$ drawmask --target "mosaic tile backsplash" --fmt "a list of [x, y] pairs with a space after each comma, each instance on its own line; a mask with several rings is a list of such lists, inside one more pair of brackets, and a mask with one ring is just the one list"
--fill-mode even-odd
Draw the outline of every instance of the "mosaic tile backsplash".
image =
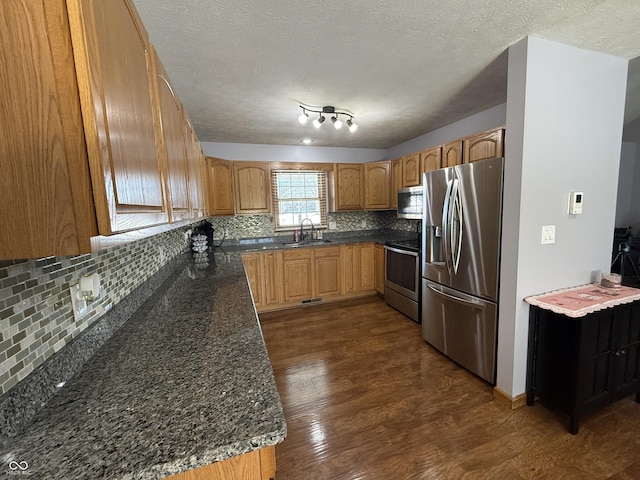
[[[190, 227], [186, 226], [145, 239], [95, 253], [69, 257], [52, 257], [35, 259], [0, 261], [0, 395], [5, 393], [73, 339], [155, 273], [165, 264], [189, 247], [189, 241], [183, 233]], [[101, 277], [102, 288], [100, 296], [90, 307], [85, 316], [76, 321], [73, 314], [69, 286], [77, 283], [82, 274], [98, 272]]]
[[[348, 212], [328, 213], [328, 222], [336, 222], [336, 229], [327, 232], [354, 232], [368, 230], [391, 229], [395, 230], [412, 231], [416, 229], [417, 221], [411, 221], [404, 219], [398, 219], [396, 211], [368, 211], [364, 212]], [[221, 238], [224, 228], [228, 229], [228, 238], [232, 239], [258, 237], [268, 237], [282, 235], [291, 235], [291, 232], [275, 232], [272, 217], [266, 214], [260, 215], [246, 215], [213, 217], [208, 220], [213, 224], [215, 238]]]
[[[150, 238], [95, 253], [70, 257], [52, 257], [36, 259], [0, 261], [0, 396], [5, 393], [94, 323], [107, 311], [128, 295], [174, 257], [188, 248], [190, 244], [183, 233], [190, 227], [186, 226]], [[334, 232], [352, 232], [385, 229], [412, 231], [416, 229], [416, 222], [396, 218], [396, 211], [380, 212], [345, 212], [328, 214], [328, 221], [337, 223]], [[209, 219], [215, 230], [215, 237], [220, 238], [224, 229], [228, 229], [228, 238], [232, 239], [286, 235], [291, 233], [274, 232], [272, 217], [268, 215], [215, 216]], [[88, 313], [76, 322], [73, 315], [69, 287], [77, 283], [80, 275], [98, 272], [103, 280], [100, 298], [90, 305]]]

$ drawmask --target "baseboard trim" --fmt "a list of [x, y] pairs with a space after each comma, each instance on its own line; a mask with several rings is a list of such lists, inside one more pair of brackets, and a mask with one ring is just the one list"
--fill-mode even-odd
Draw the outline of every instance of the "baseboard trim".
[[517, 397], [512, 397], [498, 387], [494, 387], [493, 392], [493, 396], [495, 400], [510, 407], [512, 409], [516, 409], [526, 405], [526, 393], [522, 393], [516, 396]]

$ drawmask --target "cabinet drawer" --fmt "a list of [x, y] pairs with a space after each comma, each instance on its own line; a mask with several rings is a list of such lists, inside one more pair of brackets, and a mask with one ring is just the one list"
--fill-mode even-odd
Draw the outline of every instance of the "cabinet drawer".
[[337, 247], [323, 247], [315, 248], [314, 251], [315, 258], [329, 257], [338, 256], [340, 255], [340, 247], [335, 246]]
[[313, 253], [313, 249], [309, 248], [297, 248], [293, 250], [288, 250], [284, 251], [284, 260], [307, 259], [311, 258]]

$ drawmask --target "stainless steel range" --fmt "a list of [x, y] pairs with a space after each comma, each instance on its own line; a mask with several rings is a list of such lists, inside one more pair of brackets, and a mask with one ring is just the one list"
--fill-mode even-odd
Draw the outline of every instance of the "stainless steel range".
[[385, 243], [385, 302], [420, 324], [421, 310], [420, 306], [421, 298], [421, 276], [420, 271], [421, 261], [421, 241], [417, 238]]

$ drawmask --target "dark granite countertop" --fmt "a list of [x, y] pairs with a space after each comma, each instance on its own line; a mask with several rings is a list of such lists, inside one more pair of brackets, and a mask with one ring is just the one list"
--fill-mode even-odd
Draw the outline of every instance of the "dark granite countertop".
[[6, 469], [12, 461], [27, 465], [30, 478], [65, 479], [89, 478], [136, 479], [161, 478], [281, 442], [286, 434], [285, 418], [264, 341], [252, 302], [239, 253], [218, 250], [196, 260], [189, 253], [169, 277], [133, 315], [44, 406], [25, 430], [0, 448], [0, 475], [16, 473]]
[[[373, 242], [383, 244], [387, 241], [396, 241], [415, 237], [416, 233], [412, 232], [393, 230], [376, 230], [372, 231], [335, 233], [324, 233], [323, 239], [314, 244], [309, 244], [308, 247], [327, 246], [333, 246], [366, 242]], [[230, 240], [224, 241], [221, 248], [228, 252], [237, 251], [256, 251], [278, 249], [288, 249], [293, 242], [291, 235], [279, 235], [281, 236]], [[304, 241], [300, 246], [305, 246]], [[318, 243], [323, 241], [327, 243]]]

